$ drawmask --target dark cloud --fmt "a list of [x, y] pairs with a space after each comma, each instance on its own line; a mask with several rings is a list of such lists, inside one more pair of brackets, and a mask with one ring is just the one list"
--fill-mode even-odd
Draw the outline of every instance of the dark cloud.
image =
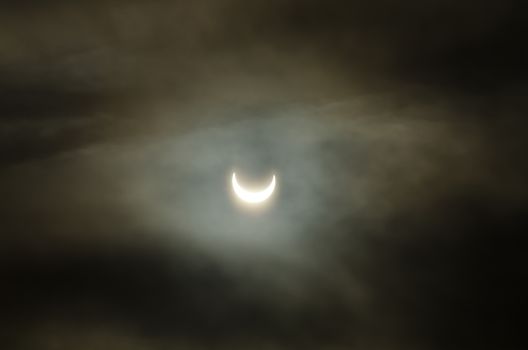
[[[526, 229], [527, 166], [524, 161], [526, 120], [526, 5], [520, 1], [324, 1], [121, 1], [0, 1], [0, 192], [4, 201], [0, 204], [0, 310], [0, 347], [7, 349], [167, 349], [258, 349], [519, 349], [525, 342], [522, 332], [524, 259], [522, 251]], [[237, 168], [248, 182], [265, 181], [273, 170], [278, 176], [278, 190], [271, 203], [261, 211], [247, 211], [232, 199], [228, 187], [229, 173]]]

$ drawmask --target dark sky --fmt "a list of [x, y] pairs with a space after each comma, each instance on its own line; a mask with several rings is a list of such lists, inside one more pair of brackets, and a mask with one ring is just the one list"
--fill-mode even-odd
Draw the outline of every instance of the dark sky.
[[[197, 0], [190, 1], [58, 0], [0, 1], [0, 219], [0, 348], [7, 350], [325, 349], [336, 350], [521, 349], [527, 345], [525, 326], [526, 234], [528, 230], [528, 98], [528, 7], [523, 0], [472, 1], [452, 0], [389, 1]], [[249, 210], [234, 201], [227, 181], [235, 168], [247, 182], [265, 181], [275, 171], [279, 187], [269, 205], [259, 210]]]

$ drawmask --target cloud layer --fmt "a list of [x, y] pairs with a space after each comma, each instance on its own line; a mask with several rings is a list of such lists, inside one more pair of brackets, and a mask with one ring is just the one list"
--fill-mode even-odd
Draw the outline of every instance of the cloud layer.
[[[29, 1], [0, 1], [0, 184], [1, 202], [0, 251], [2, 349], [81, 349], [351, 349], [516, 349], [523, 343], [520, 322], [522, 314], [523, 234], [526, 230], [525, 100], [526, 84], [525, 5], [516, 1], [428, 1], [396, 3], [389, 1], [195, 1], [191, 2], [81, 1], [73, 3], [57, 0], [44, 3]], [[272, 202], [263, 210], [247, 211], [231, 197], [228, 178], [234, 169], [258, 183], [276, 171], [279, 186]]]

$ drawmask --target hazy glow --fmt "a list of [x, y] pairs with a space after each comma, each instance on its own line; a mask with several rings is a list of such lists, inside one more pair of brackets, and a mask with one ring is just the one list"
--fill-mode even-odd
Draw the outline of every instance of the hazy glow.
[[276, 179], [274, 174], [271, 182], [264, 190], [258, 191], [249, 191], [243, 188], [238, 182], [235, 173], [233, 173], [232, 178], [232, 184], [233, 190], [238, 197], [243, 201], [252, 204], [256, 204], [261, 203], [268, 199], [273, 193], [275, 188], [276, 183]]

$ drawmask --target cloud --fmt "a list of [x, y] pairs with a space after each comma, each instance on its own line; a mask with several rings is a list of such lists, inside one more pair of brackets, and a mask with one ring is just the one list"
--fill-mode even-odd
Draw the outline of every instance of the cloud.
[[[395, 5], [391, 2], [239, 1], [156, 2], [152, 4], [121, 2], [1, 2], [0, 63], [0, 140], [1, 245], [3, 289], [0, 294], [6, 348], [77, 346], [119, 349], [168, 348], [378, 348], [382, 349], [513, 348], [520, 340], [521, 265], [521, 236], [526, 230], [524, 149], [525, 73], [518, 33], [526, 26], [519, 2], [411, 2]], [[268, 207], [248, 213], [231, 198], [228, 179], [235, 168], [249, 180], [267, 179], [271, 171], [278, 173], [278, 190]]]

